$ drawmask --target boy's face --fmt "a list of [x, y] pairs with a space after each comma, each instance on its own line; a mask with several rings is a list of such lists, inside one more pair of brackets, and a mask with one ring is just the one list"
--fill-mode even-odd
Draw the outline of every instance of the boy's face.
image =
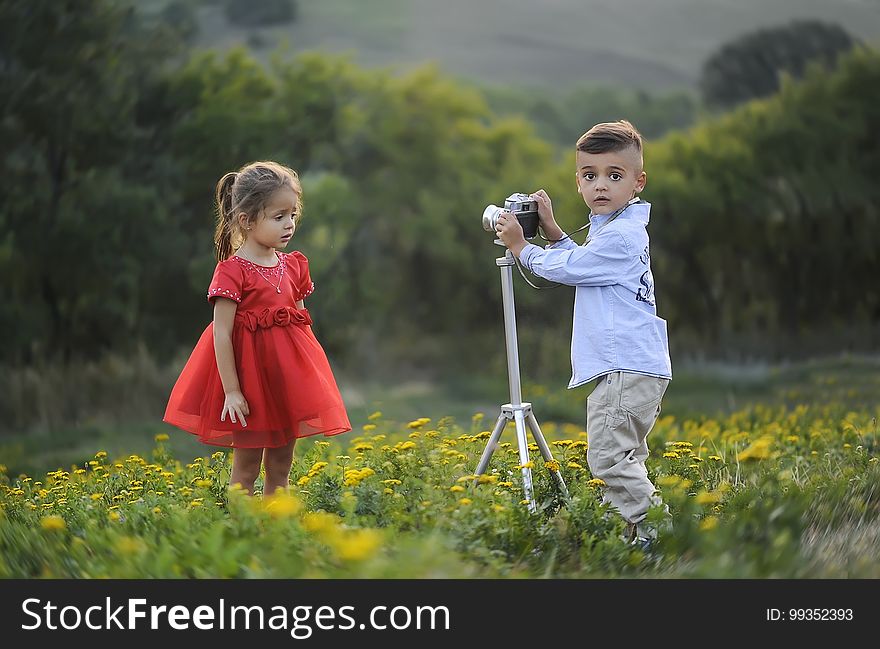
[[642, 190], [646, 183], [646, 175], [642, 168], [641, 156], [635, 147], [629, 147], [623, 150], [601, 153], [588, 153], [578, 150], [576, 154], [577, 180], [577, 189], [593, 214], [609, 214], [622, 207]]

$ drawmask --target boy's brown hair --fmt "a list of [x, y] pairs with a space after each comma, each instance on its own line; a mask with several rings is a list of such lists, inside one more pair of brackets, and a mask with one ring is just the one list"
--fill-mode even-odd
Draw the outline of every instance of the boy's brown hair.
[[641, 159], [642, 149], [642, 136], [634, 126], [628, 120], [621, 120], [614, 122], [597, 123], [579, 138], [576, 145], [576, 150], [591, 154], [595, 154], [618, 151], [631, 147], [635, 148]]

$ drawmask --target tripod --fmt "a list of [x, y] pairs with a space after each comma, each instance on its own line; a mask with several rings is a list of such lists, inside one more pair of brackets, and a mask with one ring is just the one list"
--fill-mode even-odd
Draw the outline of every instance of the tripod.
[[[528, 465], [529, 455], [526, 425], [530, 430], [545, 461], [552, 461], [553, 457], [538, 424], [530, 403], [522, 401], [514, 302], [512, 268], [516, 262], [511, 252], [506, 249], [505, 256], [496, 259], [496, 264], [500, 269], [501, 275], [503, 307], [510, 396], [510, 402], [501, 406], [501, 412], [485, 449], [480, 459], [475, 475], [479, 476], [484, 473], [505, 427], [509, 420], [513, 420], [515, 425], [520, 462], [522, 469], [524, 494], [531, 512], [536, 512], [537, 508], [534, 497], [531, 470]], [[568, 499], [568, 492], [559, 470], [552, 471], [562, 494]], [[497, 239], [493, 242], [498, 245], [505, 245]]]

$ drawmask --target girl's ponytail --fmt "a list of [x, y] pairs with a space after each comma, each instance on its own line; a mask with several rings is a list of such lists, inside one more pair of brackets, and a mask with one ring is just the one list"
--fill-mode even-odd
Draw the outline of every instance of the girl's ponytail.
[[234, 212], [233, 196], [232, 189], [237, 177], [237, 172], [228, 172], [218, 181], [216, 189], [217, 221], [214, 237], [215, 250], [217, 261], [224, 261], [232, 255], [233, 251], [232, 243]]

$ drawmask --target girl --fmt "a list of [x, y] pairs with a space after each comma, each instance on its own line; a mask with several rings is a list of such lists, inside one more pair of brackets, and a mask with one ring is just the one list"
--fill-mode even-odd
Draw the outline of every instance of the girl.
[[311, 318], [302, 301], [315, 290], [304, 254], [279, 252], [289, 243], [301, 214], [302, 190], [296, 171], [273, 162], [254, 162], [223, 176], [217, 184], [216, 268], [207, 294], [208, 301], [213, 303], [213, 322], [207, 326], [173, 388], [163, 421], [197, 435], [202, 443], [235, 448], [230, 484], [239, 484], [251, 495], [262, 464], [265, 468], [264, 495], [288, 486], [295, 439], [316, 434], [332, 435], [352, 430], [350, 422], [324, 351], [311, 330]]

